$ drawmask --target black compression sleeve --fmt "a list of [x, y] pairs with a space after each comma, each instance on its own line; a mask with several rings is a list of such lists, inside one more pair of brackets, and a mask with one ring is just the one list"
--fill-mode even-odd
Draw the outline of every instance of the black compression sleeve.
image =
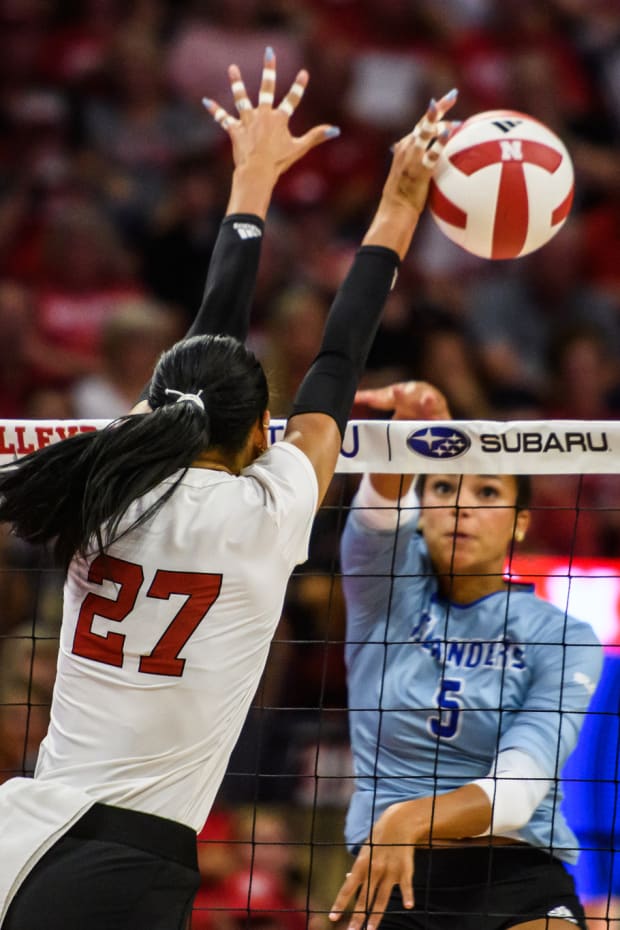
[[[185, 338], [209, 333], [231, 335], [243, 343], [247, 339], [251, 308], [260, 256], [264, 225], [262, 218], [252, 214], [231, 214], [222, 221], [211, 257], [201, 306]], [[150, 381], [140, 394], [140, 400], [148, 399]]]
[[320, 350], [297, 392], [290, 415], [315, 412], [324, 413], [334, 418], [343, 436], [351, 409], [356, 389], [377, 331], [385, 301], [394, 283], [400, 262], [398, 254], [390, 249], [378, 246], [362, 246], [357, 252], [354, 262], [333, 303], [327, 320]]
[[264, 225], [260, 217], [250, 214], [232, 214], [223, 219], [210, 261], [202, 303], [187, 336], [209, 333], [230, 335], [242, 342], [246, 340], [249, 329], [250, 313], [260, 256]]

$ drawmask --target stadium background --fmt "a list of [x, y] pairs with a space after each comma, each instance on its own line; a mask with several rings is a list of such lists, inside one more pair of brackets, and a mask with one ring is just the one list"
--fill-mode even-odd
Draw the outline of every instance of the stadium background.
[[[340, 125], [343, 136], [311, 154], [283, 179], [276, 191], [262, 257], [251, 337], [270, 374], [273, 415], [282, 415], [318, 341], [328, 304], [350, 260], [382, 183], [390, 144], [411, 127], [430, 97], [460, 87], [456, 119], [493, 107], [527, 111], [550, 125], [569, 147], [576, 167], [576, 201], [569, 223], [547, 248], [520, 262], [490, 264], [453, 247], [425, 217], [390, 301], [369, 363], [368, 386], [396, 378], [425, 377], [446, 392], [456, 417], [617, 419], [620, 404], [620, 4], [615, 0], [206, 0], [134, 0], [0, 0], [0, 418], [104, 418], [124, 412], [138, 395], [160, 350], [181, 334], [199, 303], [206, 265], [227, 197], [230, 162], [227, 139], [199, 105], [204, 94], [230, 105], [225, 66], [240, 63], [250, 92], [255, 93], [263, 48], [270, 43], [277, 53], [279, 88], [284, 89], [302, 64], [311, 71], [311, 84], [293, 125], [298, 132], [319, 121]], [[200, 917], [211, 927], [224, 927], [233, 902], [247, 900], [247, 868], [255, 867], [254, 907], [293, 900], [320, 908], [329, 902], [330, 872], [340, 868], [342, 809], [350, 788], [342, 659], [342, 605], [337, 576], [337, 534], [355, 479], [339, 477], [314, 532], [311, 560], [294, 579], [260, 694], [231, 765], [207, 838], [205, 900], [219, 892], [229, 911]], [[61, 580], [41, 554], [20, 544], [3, 529], [0, 538], [0, 779], [31, 770], [46, 725], [60, 613]], [[603, 602], [587, 597], [585, 607], [611, 618], [612, 640], [620, 642], [619, 594], [620, 492], [617, 477], [538, 477], [535, 484], [536, 519], [527, 544], [533, 555], [562, 560], [569, 551], [610, 575]], [[609, 647], [600, 709], [571, 768], [574, 820], [587, 844], [614, 846], [620, 673], [616, 648]], [[276, 925], [299, 927], [295, 908]], [[586, 858], [579, 879], [587, 893], [591, 881]], [[604, 782], [591, 791], [593, 774]]]

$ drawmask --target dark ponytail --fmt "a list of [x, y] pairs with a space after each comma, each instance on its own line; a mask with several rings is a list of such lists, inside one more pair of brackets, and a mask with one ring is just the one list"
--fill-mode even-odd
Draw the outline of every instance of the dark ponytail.
[[[198, 336], [179, 343], [163, 354], [154, 372], [148, 397], [153, 412], [122, 417], [100, 431], [80, 434], [47, 447], [0, 469], [0, 521], [12, 523], [16, 534], [34, 544], [52, 542], [56, 559], [66, 568], [74, 553], [85, 553], [90, 541], [95, 538], [101, 551], [117, 537], [119, 523], [130, 504], [180, 469], [187, 469], [202, 451], [214, 447], [233, 454], [243, 448], [252, 427], [268, 406], [268, 393], [264, 371], [252, 353], [232, 337]], [[184, 472], [125, 532], [129, 531], [149, 519], [173, 493]], [[180, 394], [197, 395], [197, 399], [177, 401]]]

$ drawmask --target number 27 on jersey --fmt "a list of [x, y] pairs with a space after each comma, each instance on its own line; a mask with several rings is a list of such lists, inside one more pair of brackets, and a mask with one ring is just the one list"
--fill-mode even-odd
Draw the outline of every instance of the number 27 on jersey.
[[[107, 580], [118, 584], [116, 599], [92, 593], [87, 594], [80, 608], [72, 648], [73, 654], [98, 662], [120, 668], [123, 664], [125, 635], [119, 632], [95, 633], [92, 628], [95, 616], [120, 623], [131, 613], [144, 583], [144, 574], [141, 565], [106, 555], [99, 555], [89, 567], [88, 580], [100, 585]], [[185, 595], [186, 599], [149, 654], [140, 656], [138, 671], [148, 674], [181, 677], [186, 661], [179, 654], [217, 599], [221, 589], [222, 575], [209, 573], [169, 571], [159, 569], [155, 574], [145, 597], [168, 600], [172, 595]]]

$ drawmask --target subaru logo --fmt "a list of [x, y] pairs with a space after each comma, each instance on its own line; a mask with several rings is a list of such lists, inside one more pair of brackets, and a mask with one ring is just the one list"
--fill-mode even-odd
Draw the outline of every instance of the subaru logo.
[[465, 434], [452, 427], [438, 426], [434, 427], [427, 427], [415, 431], [408, 436], [407, 445], [410, 450], [424, 457], [433, 459], [454, 458], [463, 454], [471, 447], [471, 441]]

